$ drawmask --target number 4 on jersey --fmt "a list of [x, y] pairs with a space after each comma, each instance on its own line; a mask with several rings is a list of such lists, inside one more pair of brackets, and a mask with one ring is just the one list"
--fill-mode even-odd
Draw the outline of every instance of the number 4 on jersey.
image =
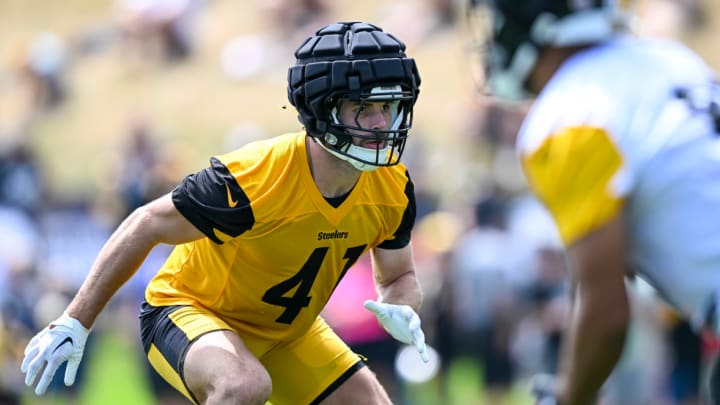
[[[262, 301], [272, 305], [284, 307], [285, 311], [276, 319], [276, 322], [290, 324], [297, 316], [301, 309], [308, 306], [312, 297], [309, 294], [320, 268], [329, 248], [327, 246], [315, 249], [300, 270], [292, 277], [268, 289], [262, 297]], [[364, 250], [366, 245], [348, 248], [343, 258], [346, 259], [346, 263], [336, 284], [337, 285], [349, 268], [353, 265]], [[292, 296], [285, 296], [296, 287], [297, 288]]]

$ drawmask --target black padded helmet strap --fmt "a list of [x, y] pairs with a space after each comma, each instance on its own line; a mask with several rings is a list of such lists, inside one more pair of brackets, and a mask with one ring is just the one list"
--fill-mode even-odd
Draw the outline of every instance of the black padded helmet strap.
[[361, 85], [361, 81], [359, 76], [355, 75], [352, 75], [347, 77], [348, 83], [348, 92], [347, 97], [352, 100], [358, 100], [360, 97]]

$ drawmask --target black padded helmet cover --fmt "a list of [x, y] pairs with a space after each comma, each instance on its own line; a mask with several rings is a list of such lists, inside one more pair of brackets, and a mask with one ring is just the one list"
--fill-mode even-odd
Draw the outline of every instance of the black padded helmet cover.
[[323, 27], [305, 41], [295, 52], [296, 64], [288, 69], [288, 100], [297, 109], [299, 121], [305, 126], [308, 135], [319, 138], [329, 131], [332, 124], [330, 115], [333, 102], [342, 97], [354, 100], [360, 100], [363, 93], [367, 93], [372, 87], [399, 85], [411, 98], [411, 106], [416, 100], [419, 92], [420, 78], [414, 59], [406, 57], [404, 44], [396, 38], [375, 25], [361, 22], [340, 22]]

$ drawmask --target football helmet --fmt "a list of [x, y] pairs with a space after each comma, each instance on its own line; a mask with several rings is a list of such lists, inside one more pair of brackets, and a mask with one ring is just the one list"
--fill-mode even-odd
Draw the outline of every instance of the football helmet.
[[[288, 99], [298, 112], [298, 119], [304, 126], [307, 133], [332, 154], [350, 163], [359, 170], [372, 170], [378, 167], [395, 165], [400, 161], [411, 124], [413, 108], [419, 93], [420, 77], [414, 59], [406, 57], [404, 43], [375, 25], [361, 22], [340, 22], [323, 27], [305, 41], [295, 52], [296, 64], [288, 69]], [[390, 110], [390, 127], [386, 129], [361, 128], [358, 120], [359, 114], [364, 108], [364, 103], [384, 102]], [[354, 101], [360, 103], [354, 124], [343, 123], [338, 116], [340, 103], [344, 100]], [[383, 147], [372, 149], [359, 146], [353, 143], [353, 139], [370, 139]]]
[[[633, 0], [470, 0], [468, 12], [471, 26], [476, 21], [490, 21], [489, 26], [484, 29], [485, 36], [481, 45], [475, 44], [474, 48], [482, 51], [482, 58], [486, 68], [486, 82], [492, 94], [511, 100], [520, 100], [528, 97], [527, 80], [537, 62], [539, 51], [544, 47], [567, 47], [587, 45], [608, 40], [628, 31], [632, 14]], [[475, 17], [476, 13], [485, 14], [485, 19]], [[475, 33], [484, 31], [475, 29]]]

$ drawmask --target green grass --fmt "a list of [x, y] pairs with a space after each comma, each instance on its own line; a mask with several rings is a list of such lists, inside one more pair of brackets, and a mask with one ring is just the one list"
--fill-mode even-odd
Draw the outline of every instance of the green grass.
[[[158, 405], [150, 389], [147, 379], [142, 356], [137, 354], [137, 347], [134, 343], [127, 341], [125, 337], [110, 333], [98, 333], [96, 343], [86, 357], [85, 384], [80, 391], [78, 398], [71, 398], [61, 393], [38, 398], [28, 389], [23, 398], [23, 405]], [[491, 403], [484, 399], [482, 381], [482, 369], [478, 363], [469, 358], [456, 360], [448, 369], [448, 380], [447, 399], [441, 395], [441, 381], [439, 377], [422, 384], [408, 384], [405, 388], [405, 395], [408, 405], [483, 405]], [[520, 383], [499, 403], [492, 405], [531, 405], [532, 401], [524, 384]]]
[[81, 404], [125, 405], [129, 404], [138, 405], [154, 405], [155, 401], [147, 381], [146, 372], [143, 363], [144, 359], [137, 354], [136, 346], [113, 334], [105, 334], [99, 342], [95, 353], [91, 357], [88, 372], [92, 375], [101, 377], [92, 379], [81, 392], [80, 398]]
[[479, 363], [470, 358], [461, 358], [454, 361], [449, 367], [447, 375], [447, 397], [443, 397], [440, 378], [438, 377], [424, 384], [408, 385], [406, 389], [406, 397], [409, 405], [485, 405], [489, 404], [496, 405], [531, 405], [533, 401], [527, 390], [527, 386], [522, 382], [518, 383], [499, 403], [492, 401], [485, 397], [485, 392], [482, 382], [483, 370]]

